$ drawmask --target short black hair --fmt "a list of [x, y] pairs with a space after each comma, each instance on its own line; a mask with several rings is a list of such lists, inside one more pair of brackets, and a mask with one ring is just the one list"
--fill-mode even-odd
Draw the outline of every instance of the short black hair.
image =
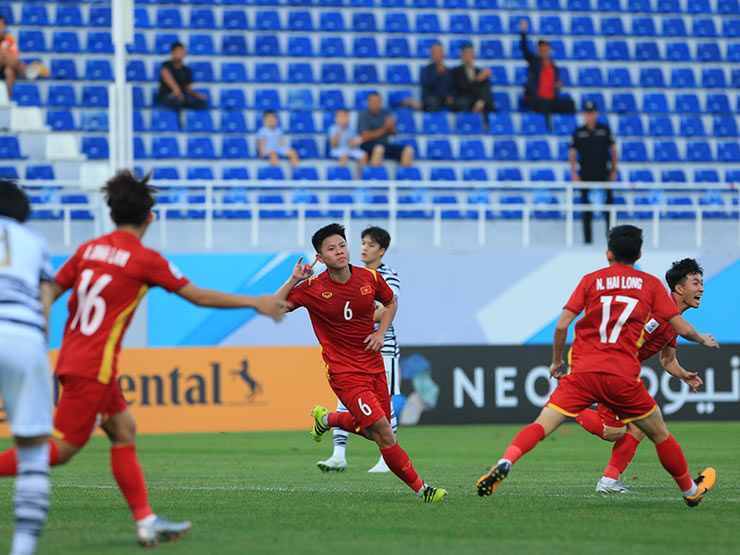
[[537, 46], [547, 45], [549, 46], [550, 44], [548, 40], [546, 39], [539, 39], [537, 44], [539, 45]]
[[25, 193], [17, 184], [12, 181], [4, 179], [0, 179], [0, 215], [14, 219], [22, 223], [26, 221], [30, 214], [30, 203]]
[[380, 93], [376, 91], [371, 91], [367, 96], [368, 100], [371, 96], [376, 96], [380, 97]]
[[171, 52], [175, 50], [177, 48], [184, 48], [184, 44], [178, 41], [176, 41], [171, 44]]
[[263, 119], [265, 116], [272, 115], [276, 115], [276, 111], [274, 110], [266, 110], [263, 114]]
[[118, 225], [141, 225], [145, 223], [155, 203], [153, 194], [156, 190], [147, 184], [151, 176], [151, 172], [140, 179], [135, 176], [131, 170], [121, 170], [104, 185], [103, 191], [106, 195], [106, 201], [111, 210], [113, 220]]
[[320, 253], [321, 248], [324, 241], [327, 238], [334, 235], [339, 235], [346, 241], [345, 229], [343, 225], [336, 223], [332, 223], [317, 230], [312, 237], [312, 244], [317, 253]]
[[381, 248], [387, 250], [389, 246], [391, 241], [391, 237], [389, 233], [384, 229], [380, 227], [376, 226], [370, 226], [362, 231], [361, 238], [363, 239], [369, 235], [375, 242], [379, 244]]
[[7, 25], [7, 21], [5, 16], [1, 15], [0, 16], [0, 21], [1, 21]]
[[630, 264], [634, 264], [639, 258], [643, 241], [642, 229], [632, 225], [621, 225], [613, 228], [608, 232], [608, 249], [613, 253], [616, 263]]
[[675, 287], [678, 285], [684, 285], [688, 276], [693, 274], [697, 274], [703, 277], [703, 269], [694, 258], [685, 258], [681, 260], [673, 262], [671, 268], [665, 273], [665, 279], [671, 291], [675, 291]]

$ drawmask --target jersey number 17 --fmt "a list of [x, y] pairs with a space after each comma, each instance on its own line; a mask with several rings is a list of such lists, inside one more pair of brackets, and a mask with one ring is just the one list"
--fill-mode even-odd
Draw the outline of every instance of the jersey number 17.
[[[617, 342], [621, 330], [638, 303], [637, 299], [621, 295], [615, 297], [611, 296], [601, 296], [600, 298], [602, 305], [602, 318], [599, 330], [601, 342], [613, 344]], [[607, 338], [607, 326], [611, 318], [611, 308], [613, 300], [619, 303], [623, 303], [626, 305], [617, 320]]]

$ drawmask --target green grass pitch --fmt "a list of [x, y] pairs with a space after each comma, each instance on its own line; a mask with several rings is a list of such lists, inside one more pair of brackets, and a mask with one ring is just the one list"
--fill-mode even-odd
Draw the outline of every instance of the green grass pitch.
[[[671, 477], [661, 468], [652, 445], [645, 439], [626, 474], [628, 486], [639, 492], [634, 496], [604, 497], [593, 491], [612, 447], [572, 424], [563, 427], [521, 460], [495, 494], [486, 500], [476, 496], [474, 482], [501, 454], [519, 427], [508, 425], [402, 428], [398, 437], [425, 481], [449, 489], [448, 499], [436, 505], [425, 505], [392, 474], [368, 474], [366, 470], [377, 461], [378, 451], [366, 440], [351, 436], [348, 447], [348, 471], [323, 475], [314, 464], [331, 453], [331, 434], [317, 445], [306, 432], [140, 436], [137, 449], [148, 481], [152, 508], [169, 518], [193, 520], [193, 530], [180, 541], [157, 546], [162, 553], [183, 554], [228, 553], [305, 553], [333, 555], [343, 553], [453, 553], [457, 555], [472, 553], [612, 553], [619, 554], [740, 553], [740, 423], [673, 423], [669, 426], [685, 451], [693, 476], [710, 464], [717, 469], [717, 484], [698, 508], [686, 507]], [[53, 508], [39, 546], [39, 554], [139, 553], [130, 515], [110, 473], [107, 439], [97, 436], [69, 465], [52, 470]], [[12, 479], [0, 478], [0, 553], [8, 550], [12, 525]]]

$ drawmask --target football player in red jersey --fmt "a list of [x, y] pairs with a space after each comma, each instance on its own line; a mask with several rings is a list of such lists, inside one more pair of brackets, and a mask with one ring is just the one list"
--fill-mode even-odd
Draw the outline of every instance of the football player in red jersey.
[[[417, 474], [408, 456], [398, 443], [390, 425], [391, 405], [384, 364], [380, 351], [383, 346], [386, 333], [397, 311], [397, 299], [381, 275], [375, 270], [349, 265], [349, 252], [343, 225], [331, 224], [320, 229], [312, 236], [312, 243], [317, 253], [313, 264], [302, 264], [302, 258], [298, 261], [290, 278], [277, 292], [277, 296], [288, 301], [293, 309], [303, 306], [308, 310], [315, 333], [320, 344], [330, 386], [349, 412], [331, 412], [321, 406], [316, 406], [312, 413], [314, 422], [311, 434], [316, 441], [321, 441], [322, 435], [332, 427], [338, 427], [376, 442], [390, 470], [415, 491], [424, 502], [440, 502], [446, 494], [446, 490], [426, 485]], [[376, 330], [374, 324], [375, 304], [376, 300], [386, 308]], [[313, 276], [313, 265], [317, 262], [323, 263], [328, 269], [317, 276]]]
[[[55, 414], [53, 437], [49, 442], [51, 466], [66, 463], [83, 447], [99, 425], [111, 440], [111, 464], [112, 472], [130, 508], [137, 525], [138, 542], [147, 546], [179, 537], [190, 529], [190, 522], [170, 522], [156, 515], [149, 505], [144, 477], [136, 455], [134, 419], [121, 392], [116, 376], [121, 341], [137, 306], [150, 287], [160, 286], [199, 306], [226, 308], [252, 308], [278, 321], [288, 304], [272, 295], [256, 297], [231, 294], [199, 288], [182, 276], [177, 268], [156, 252], [143, 246], [141, 240], [153, 220], [154, 189], [147, 185], [149, 176], [139, 180], [129, 171], [120, 171], [103, 188], [117, 230], [81, 245], [56, 274], [54, 286], [55, 299], [68, 289], [73, 290], [68, 302], [69, 314], [55, 373], [63, 388]], [[0, 475], [14, 475], [18, 469], [15, 449], [0, 454]]]
[[[607, 441], [615, 442], [611, 458], [602, 478], [597, 482], [596, 493], [634, 493], [618, 480], [620, 474], [624, 472], [635, 454], [636, 448], [645, 435], [634, 423], [623, 424], [610, 408], [600, 404], [598, 410], [588, 409], [581, 412], [576, 420], [583, 428]], [[676, 357], [677, 333], [666, 321], [652, 317], [645, 327], [644, 341], [637, 356], [641, 362], [659, 352], [661, 365], [670, 374], [682, 380], [695, 392], [703, 383], [697, 372], [689, 372], [681, 366]], [[690, 308], [698, 308], [704, 291], [703, 282], [703, 270], [694, 258], [685, 258], [672, 264], [665, 277], [673, 298], [681, 314]]]
[[[513, 463], [561, 425], [568, 417], [577, 418], [580, 412], [597, 402], [606, 405], [625, 423], [634, 422], [655, 444], [660, 462], [675, 480], [689, 506], [696, 506], [715, 483], [715, 469], [708, 468], [695, 480], [691, 479], [682, 449], [667, 429], [659, 408], [639, 378], [641, 366], [638, 354], [646, 323], [653, 317], [666, 321], [683, 337], [707, 347], [719, 348], [716, 341], [710, 334], [699, 334], [681, 315], [676, 305], [658, 279], [651, 275], [634, 269], [634, 264], [641, 256], [642, 230], [630, 225], [621, 225], [610, 230], [606, 255], [610, 266], [584, 276], [564, 308], [555, 330], [553, 344], [553, 359], [549, 373], [560, 381], [536, 421], [519, 432], [496, 465], [477, 481], [478, 494], [483, 497], [491, 495], [508, 474]], [[570, 373], [562, 372], [564, 347], [569, 325], [585, 309], [585, 315], [575, 325], [575, 337], [570, 353]]]

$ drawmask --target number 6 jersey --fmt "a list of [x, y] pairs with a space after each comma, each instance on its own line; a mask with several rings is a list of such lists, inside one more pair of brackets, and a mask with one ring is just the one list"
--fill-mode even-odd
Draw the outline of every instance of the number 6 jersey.
[[55, 281], [64, 289], [73, 288], [68, 304], [69, 313], [56, 369], [56, 375], [77, 375], [107, 384], [117, 374], [117, 361], [122, 339], [137, 306], [150, 287], [159, 285], [170, 292], [176, 291], [188, 283], [176, 267], [155, 251], [144, 247], [136, 236], [126, 231], [115, 231], [81, 245], [72, 257], [64, 264], [55, 277]]
[[585, 310], [585, 315], [575, 324], [575, 337], [569, 356], [571, 373], [598, 372], [638, 377], [641, 369], [638, 353], [646, 326], [652, 315], [666, 322], [680, 313], [675, 302], [660, 281], [654, 276], [625, 265], [615, 264], [584, 276], [564, 308], [576, 314]]
[[348, 282], [343, 284], [332, 280], [327, 271], [301, 282], [289, 294], [288, 301], [293, 304], [293, 309], [303, 306], [308, 310], [316, 336], [322, 347], [322, 355], [330, 375], [344, 372], [367, 373], [379, 373], [385, 371], [381, 353], [374, 351], [366, 351], [365, 338], [374, 332], [375, 299], [385, 305], [394, 298], [394, 294], [381, 275], [373, 270], [350, 266], [352, 274]]

